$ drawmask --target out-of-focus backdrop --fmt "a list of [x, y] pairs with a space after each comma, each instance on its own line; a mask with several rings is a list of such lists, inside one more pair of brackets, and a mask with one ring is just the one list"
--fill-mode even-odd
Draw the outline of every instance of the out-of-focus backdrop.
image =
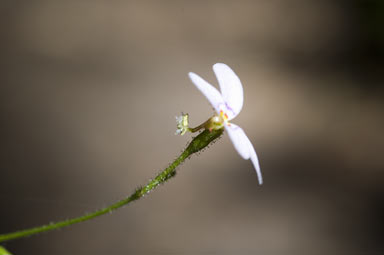
[[188, 111], [192, 126], [205, 121], [213, 112], [207, 101], [188, 79], [187, 73], [193, 71], [217, 86], [212, 69], [213, 63], [222, 62], [232, 67], [242, 80], [245, 94], [244, 108], [234, 122], [244, 128], [259, 155], [265, 183], [259, 187], [251, 162], [240, 159], [226, 135], [209, 149], [183, 164], [175, 178], [145, 198], [112, 214], [66, 229], [6, 243], [5, 247], [15, 254], [332, 254], [383, 254], [384, 136], [384, 67], [384, 1], [279, 0], [239, 1], [1, 1], [0, 6], [0, 161], [1, 174], [0, 197], [0, 232], [4, 233], [83, 214], [124, 197], [168, 165], [181, 152], [191, 135], [175, 136], [175, 115]]

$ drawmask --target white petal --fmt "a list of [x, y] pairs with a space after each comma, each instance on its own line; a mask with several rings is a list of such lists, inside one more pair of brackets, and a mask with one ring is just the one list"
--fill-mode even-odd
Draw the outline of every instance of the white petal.
[[197, 88], [201, 91], [211, 104], [213, 106], [217, 113], [220, 113], [220, 107], [224, 104], [225, 104], [222, 96], [218, 90], [199, 76], [196, 74], [191, 72], [190, 71], [189, 76], [191, 80]]
[[250, 154], [248, 142], [248, 139], [243, 130], [238, 126], [232, 123], [231, 122], [230, 126], [225, 125], [225, 127], [228, 132], [230, 139], [232, 142], [235, 148], [240, 155], [243, 159], [248, 159], [250, 158]]
[[252, 162], [257, 173], [258, 177], [259, 184], [262, 184], [262, 177], [258, 159], [256, 153], [252, 144], [246, 135], [242, 128], [232, 123], [231, 122], [230, 126], [225, 126], [225, 127], [234, 146], [238, 153], [245, 159], [251, 159]]
[[260, 167], [259, 161], [256, 153], [254, 148], [252, 144], [248, 139], [249, 142], [250, 158], [252, 162], [257, 173], [258, 179], [260, 186], [263, 182], [263, 180]]
[[213, 69], [217, 78], [219, 83], [222, 96], [226, 105], [228, 109], [227, 113], [230, 120], [237, 116], [240, 112], [242, 108], [243, 104], [243, 88], [241, 82], [239, 78], [230, 67], [225, 64], [219, 63], [213, 65]]

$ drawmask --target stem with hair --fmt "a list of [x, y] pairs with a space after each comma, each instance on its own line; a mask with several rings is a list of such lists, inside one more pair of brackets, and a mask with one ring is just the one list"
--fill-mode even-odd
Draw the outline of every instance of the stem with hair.
[[176, 167], [180, 165], [184, 160], [193, 154], [203, 149], [222, 135], [223, 129], [209, 131], [205, 130], [195, 137], [193, 139], [179, 157], [174, 160], [168, 167], [161, 172], [153, 179], [148, 182], [145, 186], [137, 188], [131, 195], [109, 206], [81, 216], [36, 227], [0, 235], [0, 242], [4, 242], [29, 236], [57, 229], [93, 219], [94, 218], [108, 213], [118, 209], [132, 202], [141, 198], [148, 193], [171, 178], [176, 175]]

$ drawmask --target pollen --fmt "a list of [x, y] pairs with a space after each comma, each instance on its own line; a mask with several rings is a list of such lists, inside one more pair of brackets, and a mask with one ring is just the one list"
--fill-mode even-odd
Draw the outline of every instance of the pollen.
[[221, 110], [220, 113], [220, 115], [224, 120], [226, 123], [228, 120], [228, 115]]

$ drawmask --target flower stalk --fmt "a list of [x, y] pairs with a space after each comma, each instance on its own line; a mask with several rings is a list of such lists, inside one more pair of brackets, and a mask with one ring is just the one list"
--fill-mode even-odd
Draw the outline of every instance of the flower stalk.
[[138, 200], [153, 190], [158, 186], [166, 182], [176, 174], [176, 167], [180, 165], [182, 162], [193, 154], [200, 151], [222, 135], [224, 129], [219, 129], [217, 130], [205, 130], [195, 137], [193, 139], [182, 153], [168, 167], [158, 174], [155, 178], [150, 180], [147, 185], [138, 188], [129, 196], [109, 206], [81, 216], [36, 227], [0, 235], [0, 243], [3, 242], [21, 238], [53, 230], [58, 229], [78, 223], [90, 220], [96, 217], [109, 213], [129, 204], [133, 201]]

